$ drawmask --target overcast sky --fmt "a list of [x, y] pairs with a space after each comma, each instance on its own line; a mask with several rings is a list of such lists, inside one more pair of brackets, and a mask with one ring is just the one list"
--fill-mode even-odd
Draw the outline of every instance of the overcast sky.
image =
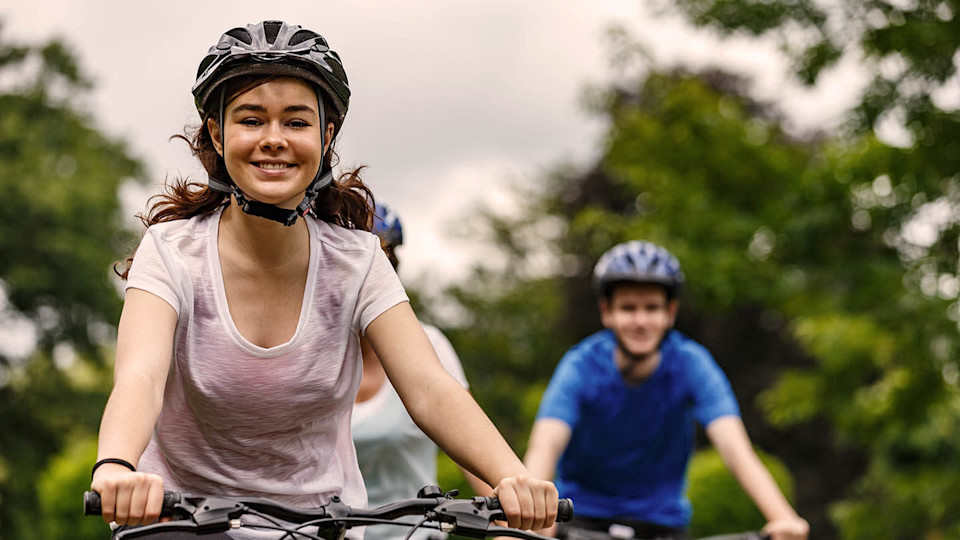
[[92, 116], [110, 135], [128, 142], [130, 150], [148, 164], [150, 187], [123, 192], [131, 216], [166, 177], [185, 173], [204, 180], [205, 176], [181, 143], [167, 139], [197, 119], [190, 91], [199, 60], [225, 29], [269, 18], [299, 23], [324, 35], [343, 59], [352, 91], [351, 105], [338, 145], [343, 165], [368, 164], [365, 178], [379, 198], [400, 213], [405, 233], [401, 276], [447, 281], [465, 274], [472, 251], [465, 242], [451, 238], [446, 232], [480, 203], [507, 206], [506, 185], [530, 182], [559, 161], [589, 164], [596, 156], [603, 125], [584, 113], [579, 101], [584, 87], [613, 77], [604, 34], [613, 24], [622, 26], [648, 47], [659, 64], [720, 65], [755, 76], [758, 95], [782, 102], [796, 125], [806, 128], [834, 124], [862, 84], [855, 69], [836, 69], [816, 91], [805, 91], [784, 83], [784, 65], [772, 46], [761, 47], [745, 42], [720, 43], [706, 34], [694, 33], [677, 20], [655, 20], [642, 7], [643, 1], [583, 0], [490, 0], [478, 1], [428, 0], [403, 2], [318, 0], [298, 2], [168, 0], [149, 2], [129, 0], [34, 0], [5, 3], [0, 9], [4, 38], [37, 43], [58, 35], [70, 45], [96, 84], [88, 103]]

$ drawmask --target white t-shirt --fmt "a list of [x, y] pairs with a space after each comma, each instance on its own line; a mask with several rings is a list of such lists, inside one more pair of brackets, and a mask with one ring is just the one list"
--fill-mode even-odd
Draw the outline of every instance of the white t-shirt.
[[[366, 486], [369, 506], [376, 507], [401, 499], [414, 498], [421, 487], [437, 484], [437, 447], [416, 425], [407, 412], [396, 391], [387, 379], [370, 399], [354, 404], [352, 425], [358, 460]], [[468, 385], [459, 358], [447, 338], [436, 327], [422, 324], [445, 370], [466, 388]], [[405, 537], [409, 529], [395, 526], [366, 527], [365, 540], [376, 540]], [[424, 534], [417, 534], [413, 538], [422, 538]]]
[[350, 432], [350, 415], [362, 372], [358, 333], [389, 308], [408, 299], [374, 234], [337, 227], [314, 218], [306, 219], [310, 240], [309, 268], [298, 326], [290, 342], [266, 349], [250, 343], [237, 331], [228, 309], [217, 248], [220, 210], [212, 214], [154, 225], [148, 229], [134, 258], [126, 287], [147, 290], [168, 302], [178, 314], [174, 351], [162, 409], [151, 440], [140, 461], [140, 470], [162, 475], [166, 489], [213, 495], [258, 495], [299, 506], [320, 506], [337, 494], [350, 506], [364, 506], [367, 500]]

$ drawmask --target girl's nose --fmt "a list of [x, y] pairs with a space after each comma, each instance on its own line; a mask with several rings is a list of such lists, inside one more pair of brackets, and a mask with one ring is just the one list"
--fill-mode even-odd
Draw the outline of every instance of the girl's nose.
[[260, 144], [261, 148], [265, 150], [280, 150], [285, 148], [286, 144], [281, 134], [279, 127], [271, 124], [266, 130]]

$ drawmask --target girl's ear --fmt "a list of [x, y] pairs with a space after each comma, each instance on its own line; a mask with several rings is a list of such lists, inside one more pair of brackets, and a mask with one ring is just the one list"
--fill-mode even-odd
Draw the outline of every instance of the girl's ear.
[[213, 145], [218, 154], [222, 157], [223, 155], [223, 148], [219, 123], [213, 118], [208, 118], [206, 128], [210, 134]]
[[326, 127], [326, 131], [324, 135], [324, 139], [326, 142], [323, 149], [324, 155], [328, 151], [332, 142], [335, 129], [334, 123], [329, 122]]

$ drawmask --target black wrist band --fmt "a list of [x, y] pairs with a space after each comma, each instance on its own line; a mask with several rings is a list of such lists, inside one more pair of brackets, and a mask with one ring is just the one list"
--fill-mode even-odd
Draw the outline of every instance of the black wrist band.
[[91, 471], [91, 476], [92, 478], [96, 471], [102, 464], [110, 463], [122, 465], [130, 469], [131, 471], [136, 472], [136, 468], [129, 462], [125, 460], [116, 458], [107, 458], [99, 461], [94, 465]]

